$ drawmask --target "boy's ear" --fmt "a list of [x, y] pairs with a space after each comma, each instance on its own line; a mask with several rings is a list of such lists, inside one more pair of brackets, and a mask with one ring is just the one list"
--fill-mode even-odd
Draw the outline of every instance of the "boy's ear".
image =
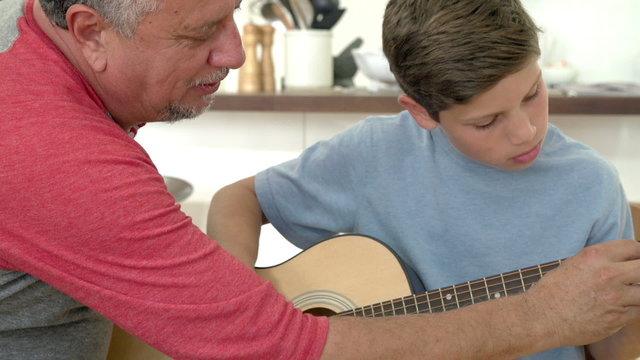
[[105, 31], [110, 28], [101, 16], [93, 9], [87, 6], [79, 4], [75, 4], [70, 7], [67, 12], [66, 17], [69, 33], [70, 32], [80, 48], [85, 59], [94, 71], [98, 72], [102, 71], [106, 68], [107, 58], [107, 54], [105, 40]]
[[433, 119], [426, 109], [409, 96], [405, 94], [401, 94], [398, 98], [398, 103], [406, 109], [407, 109], [416, 121], [418, 125], [428, 130], [432, 130], [438, 127], [439, 123]]

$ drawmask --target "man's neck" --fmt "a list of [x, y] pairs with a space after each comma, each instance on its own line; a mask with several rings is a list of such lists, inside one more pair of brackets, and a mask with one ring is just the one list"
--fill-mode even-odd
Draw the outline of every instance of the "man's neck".
[[[74, 38], [72, 33], [67, 29], [62, 28], [52, 23], [44, 12], [38, 0], [34, 0], [33, 11], [36, 22], [42, 30], [81, 74], [88, 83], [95, 88], [97, 81], [94, 73], [90, 66], [87, 62], [78, 43]], [[133, 125], [123, 124], [112, 116], [112, 119], [122, 127], [125, 131], [129, 132]]]
[[76, 54], [79, 49], [75, 46], [72, 38], [68, 30], [59, 27], [52, 23], [48, 18], [41, 6], [39, 0], [34, 0], [33, 11], [34, 17], [38, 25], [42, 30], [68, 59], [79, 71], [83, 72], [81, 66], [80, 62]]

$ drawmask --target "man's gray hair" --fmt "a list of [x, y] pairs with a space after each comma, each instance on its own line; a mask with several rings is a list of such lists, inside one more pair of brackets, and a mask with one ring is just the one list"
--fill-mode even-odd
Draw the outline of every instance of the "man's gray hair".
[[39, 0], [44, 11], [50, 20], [58, 26], [66, 29], [68, 26], [66, 20], [66, 12], [72, 5], [79, 4], [85, 5], [94, 9], [117, 31], [125, 37], [132, 37], [140, 22], [146, 15], [156, 10], [160, 7], [162, 0]]

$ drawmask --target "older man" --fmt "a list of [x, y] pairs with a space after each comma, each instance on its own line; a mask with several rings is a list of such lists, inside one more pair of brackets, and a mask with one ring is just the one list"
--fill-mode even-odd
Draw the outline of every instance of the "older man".
[[[590, 296], [601, 283], [596, 275], [608, 269], [610, 278], [624, 277], [619, 269], [633, 266], [624, 260], [640, 258], [640, 246], [631, 241], [615, 242], [581, 254], [544, 279], [526, 295], [497, 300], [440, 315], [411, 316], [380, 320], [330, 319], [302, 314], [252, 271], [199, 230], [177, 206], [145, 151], [132, 138], [142, 124], [154, 121], [169, 121], [196, 116], [207, 108], [227, 70], [242, 65], [244, 57], [233, 14], [240, 0], [0, 0], [0, 212], [0, 358], [35, 359], [104, 359], [112, 321], [174, 358], [303, 359], [326, 358], [421, 358], [430, 353], [434, 358], [511, 357], [558, 346], [590, 343], [610, 335], [638, 317], [639, 296], [617, 282], [598, 291], [609, 296], [606, 303]], [[566, 308], [558, 301], [560, 294], [581, 300]], [[583, 280], [580, 287], [565, 289], [566, 279]], [[640, 282], [640, 273], [624, 278], [628, 282]], [[558, 322], [559, 314], [572, 322]]]

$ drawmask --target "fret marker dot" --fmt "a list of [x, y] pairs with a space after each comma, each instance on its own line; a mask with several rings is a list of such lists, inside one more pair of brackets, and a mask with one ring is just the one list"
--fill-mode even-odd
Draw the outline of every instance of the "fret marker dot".
[[494, 298], [498, 299], [499, 297], [500, 299], [501, 295], [500, 293], [496, 293], [495, 295], [494, 293]]
[[452, 299], [452, 295], [451, 294], [447, 294], [446, 297], [447, 300], [451, 300]]

